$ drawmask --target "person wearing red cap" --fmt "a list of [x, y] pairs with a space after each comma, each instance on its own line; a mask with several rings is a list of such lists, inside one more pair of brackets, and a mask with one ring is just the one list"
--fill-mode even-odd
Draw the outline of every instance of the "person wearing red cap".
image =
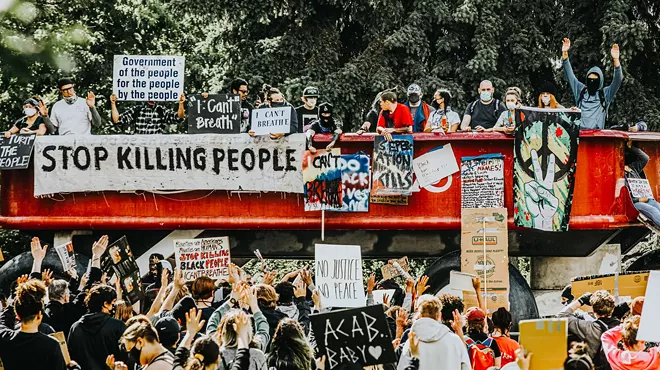
[[469, 355], [472, 360], [472, 370], [486, 370], [494, 366], [500, 369], [501, 365], [501, 351], [496, 341], [487, 334], [488, 330], [485, 311], [478, 307], [472, 307], [466, 312], [467, 326], [467, 334], [465, 340], [468, 349]]

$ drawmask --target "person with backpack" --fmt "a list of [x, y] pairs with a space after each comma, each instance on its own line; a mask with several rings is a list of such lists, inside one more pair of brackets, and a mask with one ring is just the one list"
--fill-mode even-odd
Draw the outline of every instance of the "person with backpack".
[[568, 55], [571, 44], [569, 38], [564, 38], [562, 48], [562, 56], [564, 75], [570, 86], [574, 96], [575, 106], [581, 110], [581, 129], [602, 129], [604, 128], [609, 108], [613, 101], [615, 96], [623, 81], [623, 74], [619, 58], [620, 54], [618, 43], [613, 45], [610, 53], [613, 60], [614, 70], [614, 76], [612, 82], [609, 86], [604, 87], [604, 78], [602, 70], [598, 67], [594, 66], [587, 73], [587, 77], [586, 84], [579, 81], [574, 74]]
[[[594, 293], [585, 293], [581, 297], [574, 301], [557, 314], [557, 318], [566, 318], [568, 321], [568, 333], [574, 335], [587, 344], [587, 353], [593, 360], [596, 370], [607, 370], [611, 369], [601, 345], [601, 338], [602, 334], [621, 323], [618, 319], [611, 317], [615, 307], [615, 298], [605, 290], [600, 290]], [[584, 320], [573, 315], [574, 311], [583, 306], [589, 306], [593, 307], [592, 308], [597, 320], [593, 321]]]
[[468, 131], [487, 132], [492, 131], [498, 119], [506, 109], [505, 105], [498, 99], [494, 99], [494, 88], [492, 82], [488, 80], [481, 81], [478, 91], [479, 93], [479, 99], [468, 104], [460, 127], [462, 131]]
[[492, 319], [494, 328], [492, 336], [500, 350], [502, 359], [501, 364], [502, 367], [511, 362], [515, 362], [517, 357], [516, 353], [520, 348], [519, 343], [510, 338], [510, 330], [513, 325], [513, 319], [511, 314], [505, 307], [499, 307], [492, 315]]
[[186, 100], [184, 93], [179, 96], [178, 107], [177, 111], [169, 109], [152, 101], [147, 101], [146, 103], [132, 107], [120, 114], [117, 108], [117, 103], [118, 97], [114, 94], [110, 95], [111, 111], [111, 116], [112, 120], [115, 124], [120, 123], [123, 127], [132, 128], [133, 134], [163, 134], [167, 132], [170, 125], [181, 125], [185, 116], [185, 109], [184, 104]]
[[487, 370], [493, 367], [501, 368], [501, 352], [497, 341], [487, 334], [488, 330], [485, 311], [478, 307], [470, 307], [466, 313], [467, 325], [467, 333], [465, 337], [465, 343], [468, 349], [468, 355], [471, 362], [472, 370]]

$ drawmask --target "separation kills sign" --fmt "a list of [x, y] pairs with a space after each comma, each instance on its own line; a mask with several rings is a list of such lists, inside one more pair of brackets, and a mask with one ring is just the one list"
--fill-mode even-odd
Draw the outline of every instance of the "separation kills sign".
[[476, 157], [463, 157], [461, 164], [461, 182], [462, 208], [504, 208], [504, 160], [502, 154], [489, 154]]
[[176, 101], [183, 94], [185, 61], [185, 56], [147, 56], [115, 55], [113, 70], [113, 92], [120, 101]]
[[289, 105], [284, 107], [255, 109], [252, 111], [251, 130], [258, 136], [264, 136], [264, 135], [281, 133], [286, 134], [290, 133], [292, 112], [293, 108]]
[[229, 237], [217, 237], [215, 238], [189, 239], [180, 239], [174, 241], [174, 246], [176, 257], [176, 264], [183, 274], [183, 278], [187, 281], [193, 280], [200, 276], [207, 276], [213, 279], [225, 278], [229, 276], [228, 269], [231, 261], [230, 254]]
[[374, 145], [374, 157], [372, 195], [411, 195], [413, 183], [413, 139], [412, 135], [393, 135], [393, 139], [390, 143], [382, 136], [375, 136]]
[[331, 151], [319, 150], [314, 154], [308, 151], [304, 151], [302, 169], [303, 167], [304, 193], [305, 211], [334, 210], [339, 210], [342, 206], [342, 172], [340, 168], [341, 157], [339, 148]]
[[247, 135], [223, 135], [202, 134], [198, 135], [162, 135], [54, 136], [42, 136], [35, 142], [34, 196], [64, 192], [158, 190], [220, 190], [275, 191], [293, 193], [303, 193], [303, 188], [301, 159], [305, 144], [305, 135], [297, 134], [275, 140], [268, 138], [253, 138]]
[[358, 363], [361, 367], [365, 366], [396, 362], [396, 358], [389, 329], [382, 305], [375, 305], [361, 308], [335, 311], [327, 313], [310, 315], [311, 325], [320, 353], [325, 354], [330, 369], [338, 368], [341, 364]]
[[0, 170], [26, 169], [29, 165], [32, 152], [35, 141], [36, 134], [22, 135], [24, 134], [11, 135], [9, 138], [3, 138], [0, 144]]
[[339, 164], [341, 172], [342, 196], [342, 201], [341, 208], [337, 211], [348, 212], [368, 212], [370, 195], [371, 179], [370, 156], [362, 154], [357, 154], [353, 155], [342, 155]]
[[208, 133], [223, 134], [236, 134], [240, 133], [241, 114], [241, 104], [239, 95], [219, 94], [217, 95], [209, 95], [206, 99], [201, 95], [193, 95], [188, 100], [188, 134]]
[[315, 244], [315, 273], [317, 286], [321, 295], [321, 299], [324, 307], [362, 307], [365, 303], [365, 295], [362, 276], [362, 262], [360, 246], [341, 245]]

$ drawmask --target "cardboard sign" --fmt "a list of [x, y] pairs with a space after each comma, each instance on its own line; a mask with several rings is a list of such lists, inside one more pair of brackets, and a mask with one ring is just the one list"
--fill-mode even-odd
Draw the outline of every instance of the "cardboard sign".
[[3, 137], [0, 143], [0, 170], [26, 169], [29, 165], [32, 152], [36, 136], [36, 134], [22, 135], [24, 134], [16, 134], [6, 138]]
[[[571, 293], [576, 298], [588, 292], [593, 293], [599, 290], [607, 290], [610, 294], [615, 295], [615, 291], [616, 279], [614, 274], [607, 274], [605, 275], [591, 275], [573, 278], [571, 284]], [[618, 275], [618, 293], [620, 297], [629, 297], [630, 300], [640, 296], [644, 296], [646, 292], [649, 279], [649, 272], [626, 272]], [[590, 306], [583, 306], [582, 310], [588, 312], [592, 310]]]
[[413, 139], [412, 135], [393, 135], [393, 141], [389, 142], [381, 135], [375, 137], [374, 142], [374, 157], [372, 187], [374, 195], [411, 195], [413, 183]]
[[315, 268], [316, 284], [321, 295], [321, 300], [323, 307], [359, 307], [364, 306], [365, 300], [365, 294], [362, 273], [362, 265], [361, 250], [360, 246], [341, 245], [315, 244]]
[[563, 369], [563, 365], [566, 358], [568, 337], [568, 325], [566, 319], [538, 319], [536, 320], [522, 320], [519, 324], [519, 332], [520, 330], [519, 342], [526, 352], [532, 353], [530, 369], [539, 370], [552, 370]]
[[280, 133], [286, 134], [290, 133], [291, 117], [293, 108], [290, 106], [283, 106], [285, 107], [269, 108], [261, 108], [252, 110], [251, 125], [251, 130], [258, 136], [264, 136], [264, 135]]
[[71, 360], [66, 341], [65, 334], [62, 332], [57, 332], [49, 335], [54, 338], [59, 342], [61, 351], [63, 355], [65, 363], [68, 366], [71, 362]]
[[501, 154], [495, 155], [487, 155], [476, 157], [463, 157], [461, 163], [461, 196], [462, 204], [461, 208], [504, 208], [504, 160]]
[[115, 55], [113, 69], [113, 94], [116, 94], [119, 101], [177, 101], [183, 92], [184, 82], [185, 56], [147, 56]]
[[642, 340], [648, 342], [660, 342], [660, 320], [658, 317], [658, 312], [660, 312], [660, 296], [658, 293], [660, 290], [660, 271], [651, 271], [650, 274], [647, 287], [645, 294], [644, 302], [637, 340]]
[[451, 144], [446, 144], [414, 159], [413, 164], [415, 173], [420, 187], [423, 187], [437, 183], [442, 179], [459, 171], [459, 169], [452, 149]]
[[[509, 308], [509, 298], [508, 243], [507, 212], [505, 208], [499, 209], [491, 208], [489, 209], [462, 209], [461, 236], [461, 271], [479, 276], [481, 280], [481, 287], [484, 298], [484, 304], [491, 314], [500, 307]], [[485, 254], [484, 251], [484, 239], [485, 241]]]
[[342, 187], [342, 206], [336, 211], [347, 212], [369, 212], [369, 202], [371, 186], [371, 177], [370, 156], [366, 155], [354, 154], [356, 155], [341, 155], [339, 166], [341, 171]]
[[354, 309], [335, 311], [310, 316], [312, 328], [320, 353], [326, 355], [326, 363], [331, 370], [345, 363], [358, 363], [362, 366], [376, 365], [387, 363], [392, 363], [397, 361], [392, 344], [391, 336], [382, 304]]
[[341, 161], [340, 149], [336, 148], [329, 152], [325, 150], [318, 150], [314, 155], [309, 151], [304, 151], [302, 166], [303, 171], [305, 211], [334, 210], [342, 209], [342, 173], [340, 167], [340, 159]]
[[404, 195], [396, 195], [388, 196], [374, 195], [373, 192], [370, 196], [370, 203], [377, 204], [391, 205], [404, 206], [408, 206], [408, 196]]
[[59, 246], [56, 246], [55, 249], [62, 264], [64, 271], [71, 273], [73, 271], [75, 271], [76, 267], [75, 254], [72, 242], [68, 242]]
[[187, 281], [191, 281], [200, 276], [207, 276], [213, 279], [227, 278], [229, 276], [228, 269], [231, 261], [230, 254], [229, 237], [215, 237], [217, 238], [185, 239], [174, 240], [174, 246], [176, 258], [176, 264], [183, 274], [183, 278]]
[[132, 253], [128, 242], [126, 236], [122, 236], [120, 239], [110, 245], [103, 256], [101, 261], [102, 269], [110, 276], [115, 273], [120, 280], [123, 291], [122, 297], [132, 305], [143, 299], [143, 292], [142, 288], [139, 268], [135, 259]]
[[[397, 277], [401, 275], [398, 269], [393, 266], [389, 264], [385, 264], [385, 265], [381, 267], [381, 271], [384, 280], [388, 280]], [[399, 264], [406, 272], [410, 271], [409, 261], [407, 256], [405, 256], [397, 260], [396, 260]]]
[[206, 99], [201, 95], [194, 95], [188, 98], [188, 134], [208, 133], [225, 134], [239, 134], [242, 116], [240, 99], [238, 95], [220, 94], [216, 95], [209, 95]]
[[645, 198], [654, 199], [653, 193], [650, 185], [648, 179], [634, 178], [629, 178], [627, 179], [630, 191], [633, 198]]

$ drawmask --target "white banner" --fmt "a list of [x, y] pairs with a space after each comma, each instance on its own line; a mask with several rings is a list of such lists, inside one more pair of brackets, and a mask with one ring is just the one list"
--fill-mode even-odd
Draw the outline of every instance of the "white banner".
[[246, 134], [227, 135], [201, 134], [197, 135], [124, 135], [102, 136], [41, 136], [36, 139], [34, 157], [34, 196], [66, 192], [107, 191], [200, 190], [224, 190], [267, 191], [303, 193], [302, 169], [301, 162], [305, 144], [305, 135], [296, 134], [274, 140], [267, 137], [253, 138]]
[[320, 294], [323, 307], [362, 307], [365, 303], [365, 294], [362, 275], [362, 265], [361, 250], [360, 246], [315, 244], [315, 268], [316, 284]]
[[185, 63], [185, 56], [149, 56], [115, 55], [113, 69], [113, 93], [117, 95], [119, 101], [176, 101], [183, 92]]
[[182, 272], [184, 280], [191, 281], [201, 276], [207, 276], [213, 279], [227, 278], [229, 274], [228, 268], [231, 261], [230, 254], [229, 237], [215, 237], [217, 238], [185, 239], [174, 240], [174, 245], [177, 267]]
[[287, 134], [290, 132], [291, 120], [291, 112], [293, 108], [289, 105], [284, 107], [255, 109], [252, 111], [251, 130], [255, 132], [255, 135], [259, 136], [281, 133]]
[[645, 198], [654, 199], [653, 193], [648, 180], [639, 178], [628, 178], [627, 180], [630, 188], [631, 194], [633, 198]]
[[421, 187], [429, 186], [438, 182], [442, 179], [459, 171], [457, 162], [450, 144], [446, 144], [414, 159], [413, 162], [414, 171], [420, 186]]

